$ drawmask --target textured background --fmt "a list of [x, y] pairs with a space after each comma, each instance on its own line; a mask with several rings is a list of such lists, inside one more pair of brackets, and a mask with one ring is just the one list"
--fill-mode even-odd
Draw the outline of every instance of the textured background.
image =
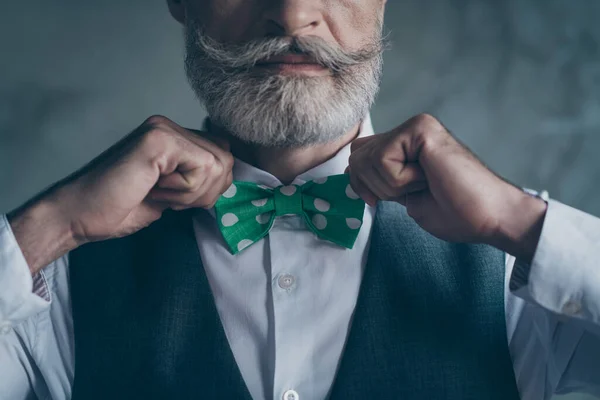
[[[394, 46], [386, 55], [384, 85], [373, 113], [376, 130], [383, 131], [398, 125], [413, 114], [426, 111], [436, 115], [493, 169], [516, 184], [549, 191], [552, 197], [600, 216], [600, 188], [595, 184], [600, 178], [600, 47], [600, 0], [390, 0], [386, 20]], [[169, 17], [164, 0], [54, 0], [4, 1], [0, 21], [0, 212], [8, 211], [54, 181], [60, 179], [104, 150], [150, 115], [160, 112], [185, 126], [198, 127], [204, 115], [187, 86], [183, 73], [181, 29]]]

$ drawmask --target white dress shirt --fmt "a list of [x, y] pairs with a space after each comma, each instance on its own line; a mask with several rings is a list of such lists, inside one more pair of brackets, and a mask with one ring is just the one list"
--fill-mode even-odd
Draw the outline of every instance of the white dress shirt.
[[[226, 335], [244, 380], [254, 399], [287, 399], [290, 393], [302, 400], [325, 399], [332, 385], [351, 321], [368, 252], [370, 234], [375, 208], [366, 207], [363, 224], [354, 248], [349, 251], [317, 238], [305, 228], [299, 216], [278, 217], [269, 236], [233, 257], [225, 247], [212, 214], [198, 212], [193, 223], [203, 263]], [[520, 395], [526, 400], [549, 399], [553, 393], [579, 391], [600, 395], [600, 246], [600, 219], [550, 200], [539, 245], [531, 266], [515, 263], [514, 257], [506, 256], [505, 303], [508, 342]], [[53, 262], [33, 279], [5, 216], [0, 217], [0, 400], [42, 399], [69, 400], [74, 376], [74, 345], [69, 286], [68, 254]], [[302, 184], [307, 180], [343, 173], [351, 150], [346, 146], [331, 159], [296, 178], [293, 183]], [[282, 183], [270, 174], [237, 160], [233, 172], [235, 180], [244, 180], [275, 187]], [[367, 118], [361, 128], [361, 137], [373, 134], [370, 122]], [[510, 283], [518, 289], [510, 292]]]

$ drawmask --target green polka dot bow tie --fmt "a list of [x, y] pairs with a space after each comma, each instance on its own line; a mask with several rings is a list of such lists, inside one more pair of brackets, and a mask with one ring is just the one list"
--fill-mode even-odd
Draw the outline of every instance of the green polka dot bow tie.
[[280, 186], [273, 189], [250, 182], [235, 181], [216, 203], [215, 208], [219, 228], [232, 254], [236, 254], [266, 236], [272, 227], [276, 217], [290, 214], [301, 215], [309, 229], [321, 238], [347, 248], [352, 248], [361, 227], [365, 204], [351, 188], [347, 173], [314, 180], [301, 185]]

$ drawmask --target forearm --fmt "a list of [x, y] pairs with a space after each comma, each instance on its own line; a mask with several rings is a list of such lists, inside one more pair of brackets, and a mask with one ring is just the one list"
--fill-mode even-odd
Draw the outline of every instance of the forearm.
[[511, 194], [505, 199], [502, 213], [498, 217], [496, 232], [487, 243], [515, 257], [522, 262], [531, 263], [538, 245], [542, 231], [547, 210], [547, 203], [543, 200], [528, 194], [515, 187]]
[[78, 246], [70, 228], [53, 195], [44, 195], [37, 198], [8, 214], [7, 218], [15, 237], [33, 276], [42, 268]]

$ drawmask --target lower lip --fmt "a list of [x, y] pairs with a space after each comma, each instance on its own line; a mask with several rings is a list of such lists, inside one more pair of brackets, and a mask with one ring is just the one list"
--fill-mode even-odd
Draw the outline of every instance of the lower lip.
[[280, 73], [288, 73], [295, 74], [293, 73], [312, 74], [321, 74], [328, 69], [318, 64], [304, 63], [269, 63], [267, 64], [261, 64], [257, 65], [258, 68], [272, 71]]

